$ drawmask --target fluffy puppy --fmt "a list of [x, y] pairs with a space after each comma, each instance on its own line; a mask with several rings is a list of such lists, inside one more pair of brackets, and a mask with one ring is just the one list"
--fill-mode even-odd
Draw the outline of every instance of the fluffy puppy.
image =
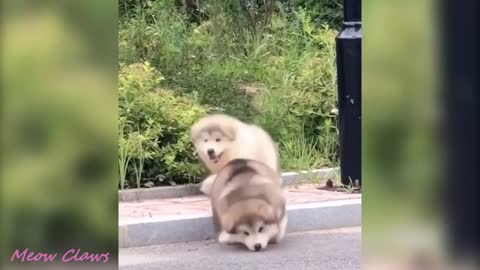
[[284, 237], [287, 225], [286, 200], [280, 175], [264, 164], [253, 160], [241, 159], [235, 159], [226, 164], [218, 174], [211, 188], [211, 203], [214, 222], [219, 233], [218, 239], [220, 243], [228, 244], [233, 243], [243, 243], [250, 251], [259, 251], [266, 248], [269, 242], [278, 242]]
[[280, 171], [279, 166], [278, 151], [272, 139], [268, 133], [261, 128], [255, 125], [245, 123], [231, 116], [220, 114], [213, 114], [205, 117], [196, 122], [192, 127], [190, 131], [190, 138], [200, 159], [208, 169], [211, 175], [201, 183], [201, 190], [206, 196], [210, 194], [212, 185], [217, 173], [230, 161], [236, 159], [248, 159], [258, 161], [263, 163], [276, 172]]

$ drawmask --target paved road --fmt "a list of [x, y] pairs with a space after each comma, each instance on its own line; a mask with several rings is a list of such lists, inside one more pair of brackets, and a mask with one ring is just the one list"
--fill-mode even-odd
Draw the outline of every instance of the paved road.
[[120, 249], [120, 269], [125, 270], [129, 269], [190, 270], [200, 269], [205, 270], [291, 270], [319, 270], [338, 269], [355, 270], [361, 268], [361, 227], [354, 227], [324, 231], [314, 231], [290, 234], [279, 244], [269, 246], [264, 252], [251, 252], [240, 246], [227, 246], [219, 245], [211, 241], [202, 241], [137, 248]]

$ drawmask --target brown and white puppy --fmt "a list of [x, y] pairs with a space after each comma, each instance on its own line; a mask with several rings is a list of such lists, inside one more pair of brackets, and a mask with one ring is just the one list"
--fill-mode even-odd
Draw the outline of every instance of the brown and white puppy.
[[269, 242], [278, 242], [284, 237], [287, 225], [286, 202], [280, 174], [264, 164], [253, 160], [243, 159], [235, 159], [226, 164], [224, 168], [219, 172], [212, 186], [210, 195], [214, 222], [219, 233], [218, 241], [225, 244], [236, 243], [242, 243], [252, 251], [259, 251], [266, 248]]
[[198, 155], [210, 172], [210, 176], [203, 181], [201, 187], [201, 191], [208, 196], [216, 174], [229, 162], [234, 159], [249, 159], [258, 161], [265, 164], [274, 171], [279, 172], [279, 161], [277, 149], [269, 134], [261, 128], [251, 124], [247, 124], [231, 116], [220, 114], [213, 114], [205, 117], [196, 122], [192, 127], [190, 131], [190, 137]]

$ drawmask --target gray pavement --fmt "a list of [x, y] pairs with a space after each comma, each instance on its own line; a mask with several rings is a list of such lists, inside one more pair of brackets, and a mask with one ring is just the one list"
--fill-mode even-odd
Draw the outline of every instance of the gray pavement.
[[200, 269], [205, 270], [285, 270], [289, 269], [300, 270], [319, 270], [338, 269], [355, 270], [361, 268], [361, 227], [352, 227], [340, 229], [304, 232], [288, 234], [280, 244], [272, 245], [262, 252], [251, 252], [241, 246], [228, 246], [220, 245], [212, 241], [200, 241], [135, 248], [120, 249], [119, 259], [120, 269], [126, 270], [131, 269], [192, 270]]

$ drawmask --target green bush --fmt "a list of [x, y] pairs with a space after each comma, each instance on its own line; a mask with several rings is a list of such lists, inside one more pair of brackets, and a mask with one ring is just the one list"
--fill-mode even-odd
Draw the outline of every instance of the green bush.
[[247, 121], [251, 119], [254, 112], [254, 108], [251, 100], [251, 96], [246, 95], [245, 92], [240, 89], [240, 85], [224, 77], [214, 73], [192, 72], [175, 76], [171, 76], [170, 86], [174, 86], [177, 90], [179, 92], [190, 95], [199, 103], [212, 107], [213, 111], [225, 113], [238, 118], [242, 120]]
[[343, 20], [343, 0], [285, 0], [293, 8], [302, 8], [306, 10], [314, 23], [319, 25], [323, 24], [327, 24], [333, 27], [340, 28]]
[[[128, 82], [130, 88], [136, 88], [151, 92], [160, 84], [171, 91], [162, 90], [176, 100], [188, 100], [189, 107], [202, 109], [190, 119], [195, 119], [206, 112], [219, 111], [259, 125], [267, 130], [279, 146], [283, 170], [331, 166], [337, 165], [336, 92], [335, 39], [342, 10], [340, 0], [304, 1], [275, 1], [275, 6], [255, 19], [255, 28], [242, 8], [240, 0], [215, 1], [211, 0], [197, 1], [199, 10], [194, 12], [203, 14], [192, 19], [192, 12], [187, 6], [165, 0], [143, 1], [141, 5], [125, 0], [128, 5], [120, 19], [119, 48], [120, 68], [126, 72], [128, 65], [147, 61], [152, 64], [141, 67], [150, 71], [142, 73], [149, 78], [131, 78]], [[137, 144], [143, 154], [135, 154], [125, 171], [128, 183], [136, 183], [136, 171], [144, 165], [145, 171], [139, 182], [147, 182], [158, 177], [180, 182], [193, 180], [201, 174], [199, 162], [195, 160], [179, 132], [172, 136], [162, 134], [170, 127], [177, 129], [179, 124], [166, 121], [164, 116], [155, 115], [161, 110], [148, 102], [138, 102], [123, 110], [125, 144]], [[178, 111], [180, 106], [169, 104], [164, 109], [164, 115], [172, 114], [169, 110]], [[162, 151], [169, 149], [168, 153], [157, 150], [150, 144], [156, 140]], [[179, 128], [186, 131], [190, 120]], [[165, 77], [150, 75], [158, 71]], [[153, 160], [167, 165], [153, 164]], [[136, 87], [139, 82], [147, 86]], [[150, 123], [143, 114], [149, 115]], [[122, 163], [128, 161], [126, 155]], [[185, 108], [188, 113], [192, 108]], [[146, 158], [143, 164], [142, 155]], [[170, 149], [177, 144], [182, 145]]]
[[[336, 115], [334, 111], [336, 104], [335, 37], [337, 33], [325, 25], [321, 27], [315, 27], [307, 13], [303, 10], [298, 10], [296, 14], [294, 23], [286, 24], [286, 18], [280, 14], [273, 17], [273, 28], [277, 34], [274, 39], [274, 43], [264, 43], [264, 47], [270, 46], [274, 48], [265, 50], [271, 52], [278, 51], [277, 55], [268, 54], [265, 61], [264, 74], [269, 75], [259, 79], [265, 82], [268, 87], [256, 99], [259, 112], [256, 116], [257, 123], [267, 129], [280, 144], [280, 151], [283, 168], [290, 169], [337, 165], [337, 144]], [[310, 153], [311, 158], [301, 158], [298, 153]], [[291, 151], [298, 148], [302, 151]], [[283, 51], [279, 48], [288, 49]]]
[[121, 67], [119, 79], [120, 135], [119, 141], [120, 169], [124, 168], [123, 177], [120, 184], [122, 188], [129, 186], [157, 185], [164, 181], [172, 184], [177, 182], [182, 183], [194, 181], [203, 174], [202, 167], [195, 157], [192, 145], [189, 140], [189, 130], [193, 123], [208, 112], [208, 108], [197, 104], [191, 98], [179, 95], [169, 90], [158, 88], [163, 78], [147, 61], [145, 64], [135, 64]]

